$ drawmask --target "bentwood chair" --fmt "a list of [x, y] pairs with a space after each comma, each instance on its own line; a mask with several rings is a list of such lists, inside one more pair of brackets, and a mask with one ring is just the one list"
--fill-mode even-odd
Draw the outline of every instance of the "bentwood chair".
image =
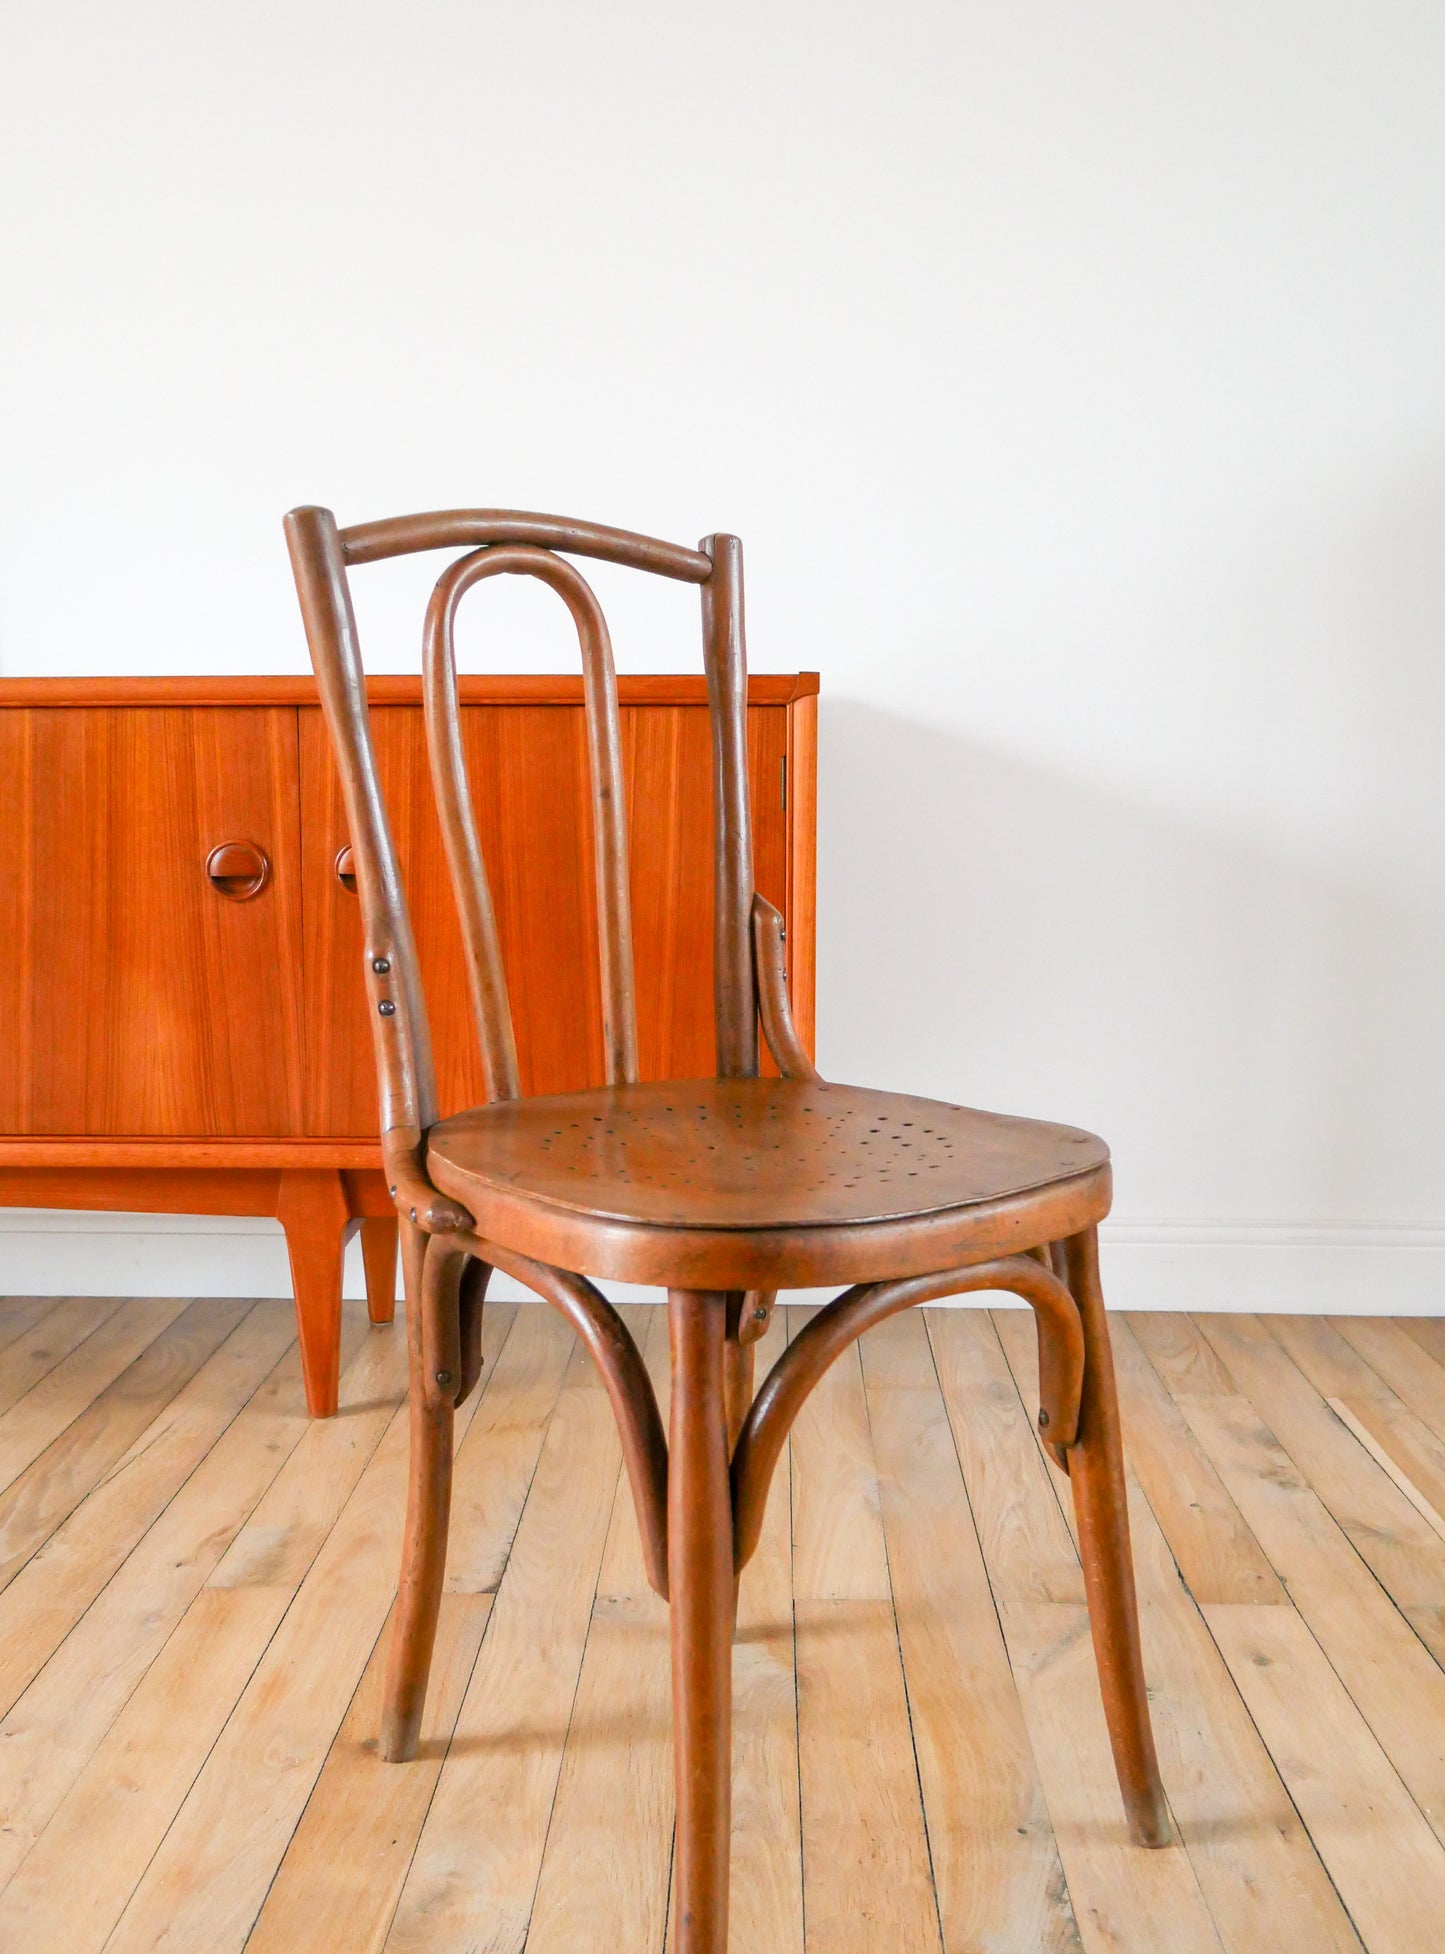
[[[1141, 1664], [1114, 1375], [1097, 1261], [1096, 1226], [1111, 1204], [1108, 1149], [1086, 1132], [822, 1081], [794, 1032], [785, 988], [781, 917], [753, 891], [746, 749], [742, 553], [736, 537], [710, 535], [696, 551], [608, 527], [496, 510], [426, 514], [340, 529], [328, 510], [303, 506], [285, 522], [309, 644], [342, 781], [364, 917], [366, 978], [380, 1077], [384, 1158], [402, 1229], [411, 1401], [410, 1500], [380, 1745], [390, 1761], [415, 1756], [444, 1574], [455, 1410], [477, 1383], [483, 1295], [494, 1267], [522, 1281], [568, 1317], [596, 1360], [617, 1418], [651, 1585], [671, 1603], [679, 1954], [722, 1954], [727, 1944], [732, 1641], [738, 1576], [757, 1544], [771, 1475], [796, 1412], [828, 1366], [862, 1331], [900, 1309], [967, 1291], [1012, 1290], [1035, 1310], [1040, 1360], [1040, 1435], [1071, 1484], [1104, 1707], [1129, 1827], [1137, 1843], [1161, 1846], [1169, 1837]], [[452, 637], [457, 607], [472, 585], [499, 573], [536, 576], [567, 604], [580, 638], [589, 742], [607, 1082], [592, 1090], [521, 1099], [509, 1004], [463, 756]], [[699, 586], [712, 731], [716, 899], [714, 990], [717, 1078], [639, 1083], [619, 714], [609, 635], [594, 593], [569, 557], [597, 558]], [[439, 1122], [428, 1026], [408, 912], [373, 755], [348, 568], [433, 548], [460, 550], [435, 583], [424, 630], [424, 701], [434, 784], [464, 938], [488, 1094], [487, 1104]], [[636, 1346], [595, 1277], [668, 1289], [672, 1387], [668, 1435]], [[752, 1358], [780, 1288], [848, 1285], [791, 1344], [754, 1396]], [[759, 1021], [782, 1078], [759, 1077]]]

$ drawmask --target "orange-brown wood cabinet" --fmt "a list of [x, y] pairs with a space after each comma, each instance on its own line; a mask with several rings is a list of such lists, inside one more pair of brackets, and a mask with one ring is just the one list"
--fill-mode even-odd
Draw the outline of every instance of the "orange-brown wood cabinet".
[[[361, 932], [338, 783], [311, 680], [274, 678], [0, 681], [0, 939], [8, 944], [0, 1035], [0, 1203], [13, 1206], [275, 1216], [286, 1230], [309, 1408], [319, 1416], [335, 1411], [343, 1246], [360, 1225], [373, 1320], [393, 1315], [397, 1230], [380, 1170], [374, 1064], [361, 980]], [[524, 1091], [545, 1093], [603, 1082], [602, 1047], [580, 678], [464, 678], [464, 737], [512, 995]], [[712, 1073], [711, 733], [701, 677], [619, 679], [628, 790], [641, 1069], [644, 1079]], [[369, 688], [378, 758], [406, 881], [430, 1009], [443, 1115], [484, 1096], [456, 917], [432, 798], [418, 680], [378, 677]], [[817, 676], [752, 677], [749, 727], [757, 888], [784, 912], [795, 1020], [811, 1047], [813, 1020]]]

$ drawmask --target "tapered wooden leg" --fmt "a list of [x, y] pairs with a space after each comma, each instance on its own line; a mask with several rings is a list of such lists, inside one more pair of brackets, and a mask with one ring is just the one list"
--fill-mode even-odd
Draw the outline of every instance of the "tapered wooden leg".
[[302, 1371], [308, 1410], [314, 1418], [335, 1415], [338, 1394], [343, 1255], [346, 1242], [355, 1226], [339, 1174], [335, 1170], [303, 1169], [282, 1171], [275, 1212], [285, 1232], [292, 1279]]
[[731, 1779], [731, 1656], [734, 1584], [728, 1440], [726, 1421], [726, 1293], [669, 1291], [672, 1384], [669, 1451], [668, 1532], [677, 1823], [675, 1863], [678, 1918], [675, 1954], [725, 1954], [727, 1942]]
[[392, 1323], [395, 1307], [399, 1220], [394, 1216], [363, 1219], [360, 1228], [369, 1318], [373, 1324]]
[[[410, 1467], [404, 1545], [391, 1642], [380, 1744], [381, 1756], [388, 1762], [406, 1762], [416, 1755], [444, 1578], [452, 1479], [454, 1410], [450, 1394], [428, 1389], [423, 1344], [424, 1289], [451, 1284], [453, 1305], [465, 1258], [443, 1254], [409, 1221], [400, 1229], [409, 1363]], [[427, 1294], [426, 1307], [448, 1299]], [[434, 1264], [429, 1281], [426, 1265], [429, 1254]]]
[[1064, 1244], [1067, 1279], [1081, 1315], [1085, 1341], [1085, 1363], [1079, 1439], [1068, 1455], [1093, 1641], [1115, 1765], [1132, 1838], [1146, 1847], [1169, 1844], [1171, 1829], [1152, 1732], [1142, 1660], [1116, 1385], [1098, 1266], [1096, 1230], [1090, 1228]]

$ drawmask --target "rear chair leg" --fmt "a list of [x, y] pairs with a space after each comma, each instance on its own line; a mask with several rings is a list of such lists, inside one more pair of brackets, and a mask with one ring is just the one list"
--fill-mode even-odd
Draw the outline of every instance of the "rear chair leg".
[[1170, 1843], [1171, 1828], [1155, 1750], [1142, 1661], [1115, 1377], [1098, 1267], [1096, 1229], [1090, 1228], [1063, 1244], [1067, 1281], [1080, 1312], [1085, 1338], [1085, 1365], [1078, 1441], [1068, 1455], [1093, 1642], [1116, 1770], [1131, 1835], [1137, 1844], [1156, 1847]]
[[727, 1954], [731, 1770], [731, 1658], [735, 1584], [727, 1422], [726, 1292], [669, 1291], [672, 1390], [671, 1397], [668, 1496], [668, 1542], [677, 1824], [675, 1865], [677, 1917], [676, 1954]]
[[380, 1743], [381, 1756], [388, 1762], [405, 1762], [416, 1757], [444, 1577], [452, 1478], [454, 1405], [450, 1397], [428, 1392], [423, 1349], [423, 1293], [427, 1258], [432, 1257], [431, 1281], [451, 1290], [426, 1302], [453, 1309], [466, 1257], [436, 1252], [441, 1248], [411, 1222], [401, 1223], [401, 1243], [409, 1365], [410, 1469], [403, 1555], [393, 1624]]
[[724, 1395], [728, 1452], [730, 1457], [743, 1423], [752, 1404], [754, 1392], [755, 1344], [740, 1342], [736, 1336], [728, 1335], [725, 1342], [724, 1355]]

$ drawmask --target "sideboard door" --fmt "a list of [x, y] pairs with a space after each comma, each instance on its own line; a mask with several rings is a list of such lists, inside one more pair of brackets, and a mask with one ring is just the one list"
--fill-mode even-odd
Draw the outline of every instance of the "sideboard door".
[[[554, 1092], [602, 1083], [603, 1060], [584, 715], [579, 705], [487, 705], [463, 707], [463, 738], [509, 983], [524, 1092]], [[621, 709], [631, 851], [641, 1076], [698, 1078], [713, 1070], [711, 746], [705, 705], [636, 705]], [[344, 810], [320, 711], [301, 710], [307, 1131], [322, 1137], [370, 1137], [378, 1125], [374, 1065], [361, 978], [363, 948], [358, 901], [338, 872], [337, 857], [347, 843]], [[415, 707], [372, 706], [371, 729], [413, 921], [432, 1030], [442, 1114], [480, 1102], [484, 1091], [455, 907], [432, 794], [422, 713]], [[785, 913], [788, 893], [786, 821], [783, 802], [788, 709], [781, 705], [748, 709], [757, 886]]]
[[119, 707], [11, 708], [0, 713], [0, 873], [8, 958], [6, 1029], [0, 1044], [0, 1130], [13, 1134], [96, 1136], [288, 1136], [302, 1133], [298, 759], [295, 707]]

